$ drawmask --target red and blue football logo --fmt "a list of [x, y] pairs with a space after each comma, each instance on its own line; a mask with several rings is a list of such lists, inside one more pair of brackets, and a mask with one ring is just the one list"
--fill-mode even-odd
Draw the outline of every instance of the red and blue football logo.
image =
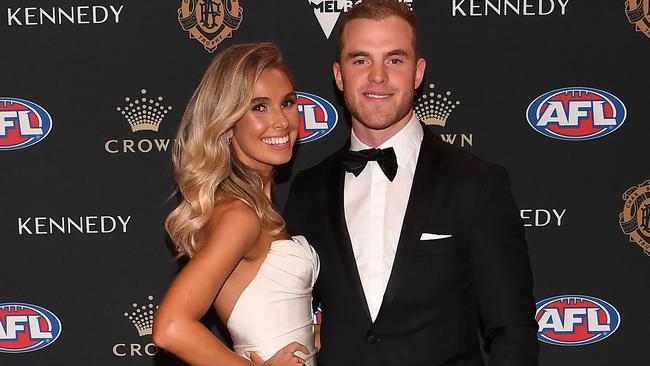
[[0, 151], [5, 150], [14, 150], [29, 147], [43, 140], [50, 133], [52, 126], [52, 120], [49, 114], [44, 108], [33, 102], [16, 98], [4, 97], [0, 97]]
[[0, 352], [7, 353], [21, 353], [34, 351], [48, 346], [54, 342], [61, 334], [61, 323], [57, 317], [50, 311], [41, 307], [29, 304], [19, 303], [0, 303]]
[[596, 139], [612, 133], [624, 123], [626, 116], [626, 108], [622, 101], [610, 93], [597, 89], [585, 87], [571, 87], [550, 91], [538, 97], [529, 105], [526, 113], [529, 124], [538, 132], [549, 137], [562, 140], [577, 141]]
[[566, 295], [553, 297], [540, 301], [536, 305], [537, 309], [535, 317], [538, 323], [538, 340], [550, 344], [562, 346], [577, 346], [586, 345], [598, 342], [612, 335], [620, 325], [621, 319], [619, 312], [610, 304], [605, 301], [594, 297], [581, 295]]
[[323, 137], [334, 129], [338, 121], [338, 115], [337, 111], [331, 103], [322, 97], [312, 94], [304, 92], [296, 92], [298, 97], [298, 105], [300, 116], [300, 125], [297, 143], [308, 143], [314, 141]]

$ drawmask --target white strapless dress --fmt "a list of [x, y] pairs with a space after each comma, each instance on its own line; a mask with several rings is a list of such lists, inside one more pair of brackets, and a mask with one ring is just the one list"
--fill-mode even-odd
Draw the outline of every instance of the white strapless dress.
[[272, 241], [267, 255], [258, 272], [239, 297], [227, 322], [227, 327], [233, 341], [235, 352], [245, 357], [245, 352], [251, 351], [257, 353], [266, 361], [287, 344], [295, 341], [305, 345], [311, 353], [307, 356], [297, 351], [296, 355], [306, 359], [309, 366], [316, 366], [313, 325], [312, 304], [312, 289], [319, 272], [319, 257], [303, 236], [295, 236], [290, 239]]

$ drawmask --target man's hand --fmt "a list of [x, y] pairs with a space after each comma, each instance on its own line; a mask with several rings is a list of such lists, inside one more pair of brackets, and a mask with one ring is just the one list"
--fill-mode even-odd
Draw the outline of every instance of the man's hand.
[[320, 351], [321, 346], [320, 339], [320, 329], [321, 325], [320, 324], [316, 324], [315, 326], [314, 324], [314, 343], [317, 351]]

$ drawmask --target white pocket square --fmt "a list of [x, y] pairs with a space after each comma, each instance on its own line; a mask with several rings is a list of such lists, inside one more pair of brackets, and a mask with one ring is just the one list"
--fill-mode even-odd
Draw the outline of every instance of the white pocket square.
[[452, 235], [444, 234], [436, 234], [426, 233], [422, 233], [421, 236], [420, 240], [436, 240], [448, 238], [453, 236]]

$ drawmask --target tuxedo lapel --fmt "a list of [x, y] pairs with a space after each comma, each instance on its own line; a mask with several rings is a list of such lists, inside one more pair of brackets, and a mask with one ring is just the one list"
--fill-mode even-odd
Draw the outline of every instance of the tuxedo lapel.
[[366, 300], [353, 251], [350, 237], [345, 218], [344, 207], [344, 191], [345, 171], [342, 165], [336, 160], [332, 165], [327, 184], [328, 196], [328, 205], [329, 217], [337, 247], [343, 266], [361, 306], [369, 321], [371, 320], [369, 309]]
[[439, 143], [427, 127], [423, 125], [424, 134], [409, 198], [401, 230], [393, 265], [378, 317], [381, 317], [383, 309], [389, 307], [398, 291], [404, 276], [412, 249], [417, 245], [429, 212], [431, 208], [433, 194], [439, 173]]

